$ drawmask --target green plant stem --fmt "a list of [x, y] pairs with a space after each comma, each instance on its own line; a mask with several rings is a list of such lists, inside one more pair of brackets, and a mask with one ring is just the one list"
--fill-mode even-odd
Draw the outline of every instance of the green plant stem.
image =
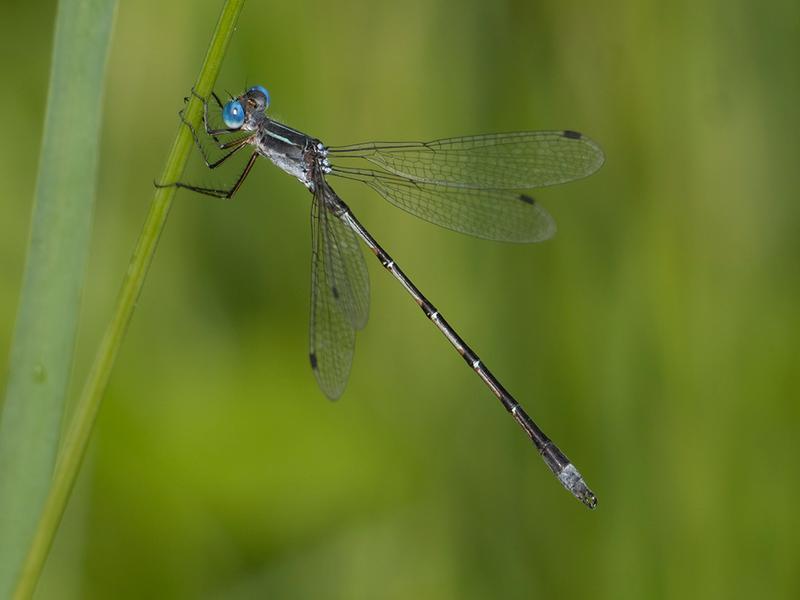
[[[15, 599], [31, 598], [79, 470], [110, 374], [165, 224], [176, 187], [157, 189], [125, 276], [114, 315], [107, 329], [83, 390], [80, 396], [57, 462], [51, 489], [46, 502], [38, 528], [18, 582]], [[196, 91], [202, 96], [209, 96], [245, 0], [226, 0], [213, 37], [195, 86]], [[181, 176], [193, 146], [191, 134], [186, 127], [180, 127], [163, 171], [161, 181], [174, 182]], [[193, 96], [187, 106], [185, 116], [189, 123], [200, 125], [202, 103]]]

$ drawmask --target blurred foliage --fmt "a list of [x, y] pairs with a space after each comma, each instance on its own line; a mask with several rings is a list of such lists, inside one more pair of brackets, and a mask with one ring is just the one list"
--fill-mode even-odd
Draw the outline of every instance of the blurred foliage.
[[[317, 389], [306, 359], [310, 249], [307, 192], [290, 178], [262, 162], [234, 202], [180, 194], [110, 385], [87, 462], [39, 589], [39, 598], [632, 598], [796, 598], [800, 593], [798, 523], [798, 291], [800, 43], [800, 6], [795, 2], [558, 2], [419, 0], [385, 3], [339, 2], [249, 2], [219, 81], [222, 91], [260, 82], [271, 90], [275, 117], [335, 145], [373, 139], [420, 139], [497, 130], [569, 128], [584, 131], [603, 145], [608, 164], [591, 179], [536, 194], [558, 219], [559, 236], [543, 245], [515, 246], [470, 239], [415, 220], [359, 186], [336, 185], [359, 217], [582, 470], [600, 498], [598, 510], [590, 513], [558, 486], [510, 418], [374, 260], [372, 320], [360, 337], [350, 384], [341, 401], [329, 404]], [[216, 1], [169, 3], [145, 1], [120, 5], [110, 64], [95, 232], [73, 387], [82, 382], [111, 307], [178, 121], [176, 114], [198, 68], [221, 3]], [[0, 4], [0, 63], [7, 92], [0, 97], [6, 141], [0, 148], [5, 198], [0, 226], [0, 360], [6, 360], [20, 285], [46, 91], [55, 2]]]

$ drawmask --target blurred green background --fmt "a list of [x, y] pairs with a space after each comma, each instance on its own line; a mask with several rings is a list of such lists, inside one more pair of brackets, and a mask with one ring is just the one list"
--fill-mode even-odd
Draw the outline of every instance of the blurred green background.
[[[38, 598], [795, 598], [800, 596], [800, 541], [798, 457], [800, 190], [800, 5], [796, 1], [580, 2], [413, 0], [402, 3], [251, 1], [245, 8], [217, 89], [235, 92], [257, 82], [271, 90], [274, 116], [333, 145], [376, 139], [424, 139], [497, 130], [572, 128], [598, 139], [608, 156], [605, 168], [588, 180], [536, 194], [559, 221], [558, 237], [541, 245], [517, 246], [473, 240], [416, 220], [360, 186], [336, 185], [353, 210], [582, 471], [599, 496], [599, 509], [589, 512], [560, 488], [515, 424], [390, 277], [370, 258], [373, 298], [370, 325], [359, 336], [351, 382], [341, 401], [329, 404], [318, 390], [306, 359], [310, 246], [307, 191], [263, 161], [233, 202], [180, 193], [112, 379], [86, 463], [39, 588]], [[78, 390], [105, 325], [178, 122], [176, 112], [198, 71], [221, 1], [167, 2], [120, 2], [109, 67], [94, 240], [72, 387]], [[6, 365], [24, 261], [50, 61], [55, 2], [4, 1], [0, 6], [3, 208], [0, 220], [0, 361]]]

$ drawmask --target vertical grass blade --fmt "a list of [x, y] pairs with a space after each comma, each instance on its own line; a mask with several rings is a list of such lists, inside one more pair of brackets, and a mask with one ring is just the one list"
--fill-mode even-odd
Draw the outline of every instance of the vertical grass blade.
[[[67, 430], [50, 488], [33, 541], [24, 545], [28, 550], [14, 593], [14, 598], [30, 598], [33, 593], [79, 470], [111, 371], [166, 221], [176, 188], [160, 188], [156, 192], [129, 264], [112, 319], [107, 328]], [[208, 96], [212, 89], [245, 0], [226, 0], [195, 86], [199, 95]], [[193, 147], [193, 141], [188, 128], [181, 126], [168, 156], [161, 178], [161, 182], [174, 182], [180, 178]], [[193, 96], [186, 108], [185, 117], [190, 122], [200, 125], [202, 103]]]
[[9, 375], [0, 430], [0, 597], [8, 598], [36, 526], [52, 477], [76, 334], [81, 295], [87, 265], [96, 183], [103, 86], [116, 0], [60, 0], [57, 11], [50, 78], [25, 271], [11, 351]]

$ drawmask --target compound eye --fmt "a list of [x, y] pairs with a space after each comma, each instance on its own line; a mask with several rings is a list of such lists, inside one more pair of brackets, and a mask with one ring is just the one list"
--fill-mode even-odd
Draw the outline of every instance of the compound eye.
[[250, 88], [247, 92], [251, 94], [256, 93], [263, 95], [264, 99], [264, 108], [265, 110], [269, 107], [270, 103], [270, 96], [268, 90], [262, 86], [258, 85]]
[[231, 100], [223, 107], [222, 117], [225, 124], [229, 129], [240, 129], [244, 123], [245, 117], [245, 112], [241, 104], [238, 100]]

